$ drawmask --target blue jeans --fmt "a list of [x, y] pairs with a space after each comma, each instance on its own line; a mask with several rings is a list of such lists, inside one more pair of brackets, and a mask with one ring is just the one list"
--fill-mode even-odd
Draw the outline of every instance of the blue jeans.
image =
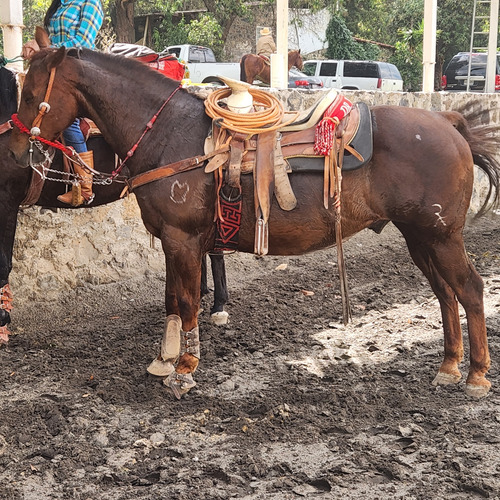
[[77, 118], [63, 133], [63, 137], [65, 141], [66, 145], [73, 147], [77, 153], [87, 152], [87, 148], [85, 140], [80, 128], [80, 120]]

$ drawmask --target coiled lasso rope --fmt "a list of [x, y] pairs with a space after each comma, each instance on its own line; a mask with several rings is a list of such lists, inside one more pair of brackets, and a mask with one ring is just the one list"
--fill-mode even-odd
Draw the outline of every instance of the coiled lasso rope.
[[236, 113], [220, 105], [219, 101], [230, 96], [232, 92], [230, 88], [222, 88], [213, 92], [206, 98], [205, 103], [206, 112], [212, 119], [217, 120], [217, 124], [225, 129], [246, 134], [250, 136], [279, 129], [289, 124], [294, 121], [298, 113], [294, 113], [291, 119], [283, 123], [283, 118], [285, 114], [284, 108], [281, 102], [274, 96], [267, 92], [260, 90], [251, 88], [247, 91], [252, 95], [255, 107], [264, 108], [261, 110], [248, 113]]

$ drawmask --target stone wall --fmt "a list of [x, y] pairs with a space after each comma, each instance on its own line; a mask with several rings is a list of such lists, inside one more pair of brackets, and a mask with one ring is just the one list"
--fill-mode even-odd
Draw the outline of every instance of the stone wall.
[[[48, 301], [57, 299], [61, 294], [85, 285], [116, 282], [160, 272], [164, 269], [164, 258], [158, 239], [153, 249], [149, 235], [143, 226], [135, 198], [131, 197], [103, 207], [52, 211], [36, 207], [24, 208], [20, 212], [11, 279], [11, 284], [18, 304], [25, 300]], [[448, 110], [465, 108], [469, 111], [490, 109], [490, 122], [499, 124], [500, 95], [483, 95], [460, 93], [392, 93], [352, 91], [346, 95], [354, 101], [364, 101], [371, 105], [387, 104], [418, 107], [434, 110]], [[275, 92], [289, 110], [303, 109], [315, 102], [324, 91], [306, 91], [289, 90]]]

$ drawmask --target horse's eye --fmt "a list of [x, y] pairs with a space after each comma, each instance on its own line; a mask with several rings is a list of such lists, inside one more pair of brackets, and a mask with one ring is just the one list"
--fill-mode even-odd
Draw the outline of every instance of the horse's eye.
[[32, 104], [34, 100], [34, 96], [29, 94], [24, 96], [24, 102], [28, 105]]

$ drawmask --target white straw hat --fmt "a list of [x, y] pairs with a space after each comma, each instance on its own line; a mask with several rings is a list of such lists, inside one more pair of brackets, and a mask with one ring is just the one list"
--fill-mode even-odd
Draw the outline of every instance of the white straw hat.
[[262, 30], [261, 28], [260, 35], [267, 35], [271, 34], [271, 32], [269, 28], [268, 27], [264, 27]]

